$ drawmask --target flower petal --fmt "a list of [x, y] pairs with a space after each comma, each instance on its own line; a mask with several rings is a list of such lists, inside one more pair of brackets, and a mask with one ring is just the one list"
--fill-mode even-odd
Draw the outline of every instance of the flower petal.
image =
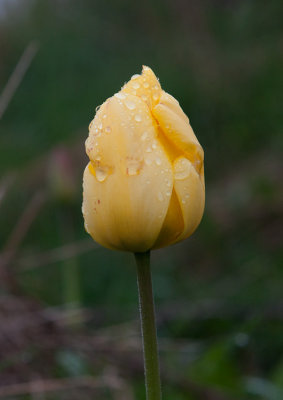
[[176, 242], [182, 240], [190, 236], [198, 226], [202, 217], [204, 209], [205, 197], [205, 189], [200, 175], [196, 171], [192, 163], [187, 158], [181, 157], [176, 159], [173, 165], [174, 177], [174, 188], [176, 192], [182, 212], [184, 223], [184, 229], [181, 235], [177, 238]]
[[176, 242], [178, 238], [184, 231], [184, 221], [181, 208], [179, 202], [179, 200], [176, 194], [175, 189], [173, 189], [169, 206], [166, 217], [163, 224], [161, 231], [152, 249], [160, 248]]
[[157, 78], [153, 72], [149, 67], [143, 66], [142, 75], [134, 75], [129, 82], [125, 84], [121, 91], [123, 93], [134, 95], [140, 98], [147, 104], [150, 109], [155, 106], [158, 102], [160, 98], [162, 91], [160, 84]]
[[172, 191], [173, 183], [173, 173], [171, 164], [165, 152], [157, 139], [156, 123], [152, 117], [148, 107], [140, 98], [125, 93], [125, 98], [118, 96], [110, 98], [102, 105], [93, 122], [89, 138], [86, 143], [87, 151], [91, 161], [84, 174], [84, 194], [83, 211], [86, 223], [86, 229], [97, 242], [109, 248], [139, 252], [146, 251], [152, 247], [158, 236], [166, 216], [169, 205], [170, 199], [166, 194], [168, 190]]
[[190, 125], [188, 117], [183, 112], [177, 101], [171, 96], [164, 92], [163, 92], [157, 105], [153, 108], [152, 113], [158, 122], [163, 133], [173, 144], [191, 160], [198, 172], [200, 171], [203, 160], [203, 151]]

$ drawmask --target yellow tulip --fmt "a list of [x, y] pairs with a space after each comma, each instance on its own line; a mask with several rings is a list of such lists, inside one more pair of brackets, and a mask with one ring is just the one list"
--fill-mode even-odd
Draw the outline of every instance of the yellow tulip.
[[107, 248], [137, 252], [144, 252], [150, 249], [163, 247], [180, 241], [190, 236], [199, 224], [203, 214], [205, 196], [203, 158], [203, 151], [190, 125], [188, 117], [184, 113], [176, 99], [162, 90], [159, 81], [149, 67], [144, 66], [141, 75], [134, 75], [117, 94], [102, 103], [89, 127], [89, 136], [86, 142], [86, 151], [90, 161], [85, 170], [83, 184], [83, 213], [87, 232], [99, 243]]

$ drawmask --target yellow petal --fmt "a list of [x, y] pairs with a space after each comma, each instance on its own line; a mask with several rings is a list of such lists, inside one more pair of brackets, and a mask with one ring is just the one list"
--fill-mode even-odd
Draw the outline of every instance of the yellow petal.
[[187, 159], [181, 156], [180, 158], [176, 159], [173, 165], [174, 177], [174, 188], [176, 192], [182, 212], [184, 224], [184, 229], [181, 235], [177, 239], [177, 241], [183, 240], [191, 235], [200, 223], [203, 214], [205, 198], [205, 189], [200, 176], [196, 171], [192, 163]]
[[173, 144], [191, 160], [197, 170], [200, 171], [203, 160], [203, 151], [190, 125], [188, 117], [183, 112], [177, 101], [171, 96], [164, 92], [162, 92], [159, 103], [153, 108], [152, 112], [159, 124], [162, 131], [169, 141]]
[[121, 94], [108, 99], [100, 108], [92, 124], [89, 138], [86, 143], [87, 151], [91, 161], [84, 174], [84, 194], [83, 211], [87, 230], [96, 241], [109, 248], [139, 252], [145, 251], [151, 248], [156, 241], [166, 216], [170, 201], [170, 197], [166, 195], [167, 190], [172, 191], [173, 181], [173, 175], [172, 166], [168, 157], [157, 139], [156, 123], [152, 117], [148, 107], [141, 99], [133, 95]]
[[160, 248], [176, 242], [178, 238], [184, 231], [184, 221], [181, 208], [179, 202], [179, 200], [177, 196], [174, 187], [171, 196], [170, 204], [160, 233], [152, 249]]
[[134, 95], [140, 98], [147, 104], [150, 109], [155, 106], [158, 102], [160, 98], [162, 92], [160, 84], [158, 80], [153, 72], [149, 67], [143, 66], [143, 70], [141, 75], [134, 75], [129, 82], [125, 84], [121, 91], [123, 93]]

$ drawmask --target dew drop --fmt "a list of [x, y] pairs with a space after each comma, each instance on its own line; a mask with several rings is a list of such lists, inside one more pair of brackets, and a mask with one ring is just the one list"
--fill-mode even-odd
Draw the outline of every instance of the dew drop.
[[100, 129], [101, 131], [102, 127], [102, 124], [101, 121], [98, 125], [98, 129]]
[[135, 90], [139, 89], [140, 88], [140, 84], [137, 82], [133, 82], [133, 85], [132, 85]]
[[158, 194], [158, 199], [159, 201], [163, 201], [164, 199], [163, 195], [160, 191]]
[[128, 160], [126, 164], [126, 171], [127, 175], [132, 176], [139, 174], [140, 171], [142, 167], [142, 162], [138, 160], [134, 159], [132, 160]]
[[141, 140], [144, 141], [148, 138], [148, 133], [146, 132], [144, 132], [141, 137]]
[[171, 195], [171, 191], [167, 191], [166, 194], [167, 198], [168, 197]]
[[112, 127], [108, 126], [105, 128], [105, 131], [108, 135], [111, 131], [111, 128]]
[[182, 199], [182, 204], [186, 204], [186, 200], [184, 199]]
[[146, 88], [150, 87], [149, 86], [149, 83], [148, 82], [144, 82], [143, 86]]
[[190, 174], [192, 166], [190, 161], [189, 160], [185, 158], [182, 158], [175, 161], [174, 166], [174, 175], [175, 179], [180, 180], [186, 179]]
[[153, 149], [156, 149], [157, 147], [156, 143], [153, 143], [152, 146]]
[[153, 96], [153, 100], [156, 101], [158, 100], [159, 96], [157, 93], [154, 93]]
[[191, 196], [187, 193], [185, 196], [186, 199], [187, 197], [187, 199]]
[[134, 74], [131, 78], [131, 79], [135, 79], [141, 76], [138, 74]]
[[160, 158], [156, 158], [155, 162], [156, 164], [157, 165], [161, 165], [161, 159]]
[[146, 184], [150, 184], [150, 180], [148, 180], [147, 179]]
[[148, 153], [152, 152], [152, 150], [149, 146], [146, 150], [147, 154]]
[[104, 182], [108, 176], [109, 174], [109, 170], [105, 168], [99, 167], [101, 168], [96, 168], [95, 172], [96, 174], [96, 179], [100, 182]]
[[94, 160], [99, 161], [101, 160], [101, 156], [100, 155], [96, 155], [94, 158]]
[[135, 117], [135, 121], [139, 122], [142, 121], [142, 118], [140, 114], [136, 114]]
[[145, 160], [145, 164], [149, 166], [150, 165], [152, 164], [152, 160], [151, 159], [147, 159], [147, 157]]
[[141, 94], [141, 98], [143, 101], [147, 101], [147, 96], [143, 94], [142, 96]]
[[96, 107], [95, 110], [97, 112], [98, 112], [101, 106], [100, 105]]
[[119, 92], [115, 94], [115, 97], [122, 100], [126, 98], [125, 94], [121, 92]]
[[135, 103], [134, 102], [130, 100], [126, 100], [125, 103], [126, 107], [130, 110], [134, 110], [136, 107]]
[[102, 118], [105, 119], [107, 116], [105, 113]]

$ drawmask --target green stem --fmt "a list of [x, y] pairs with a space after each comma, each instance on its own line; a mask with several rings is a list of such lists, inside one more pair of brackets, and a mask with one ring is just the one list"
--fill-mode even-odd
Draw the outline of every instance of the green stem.
[[146, 394], [147, 400], [161, 400], [161, 390], [157, 342], [155, 316], [151, 276], [150, 261], [150, 251], [143, 253], [135, 253], [137, 268], [137, 277], [139, 293], [139, 300], [141, 324], [143, 343], [144, 365], [145, 376]]

